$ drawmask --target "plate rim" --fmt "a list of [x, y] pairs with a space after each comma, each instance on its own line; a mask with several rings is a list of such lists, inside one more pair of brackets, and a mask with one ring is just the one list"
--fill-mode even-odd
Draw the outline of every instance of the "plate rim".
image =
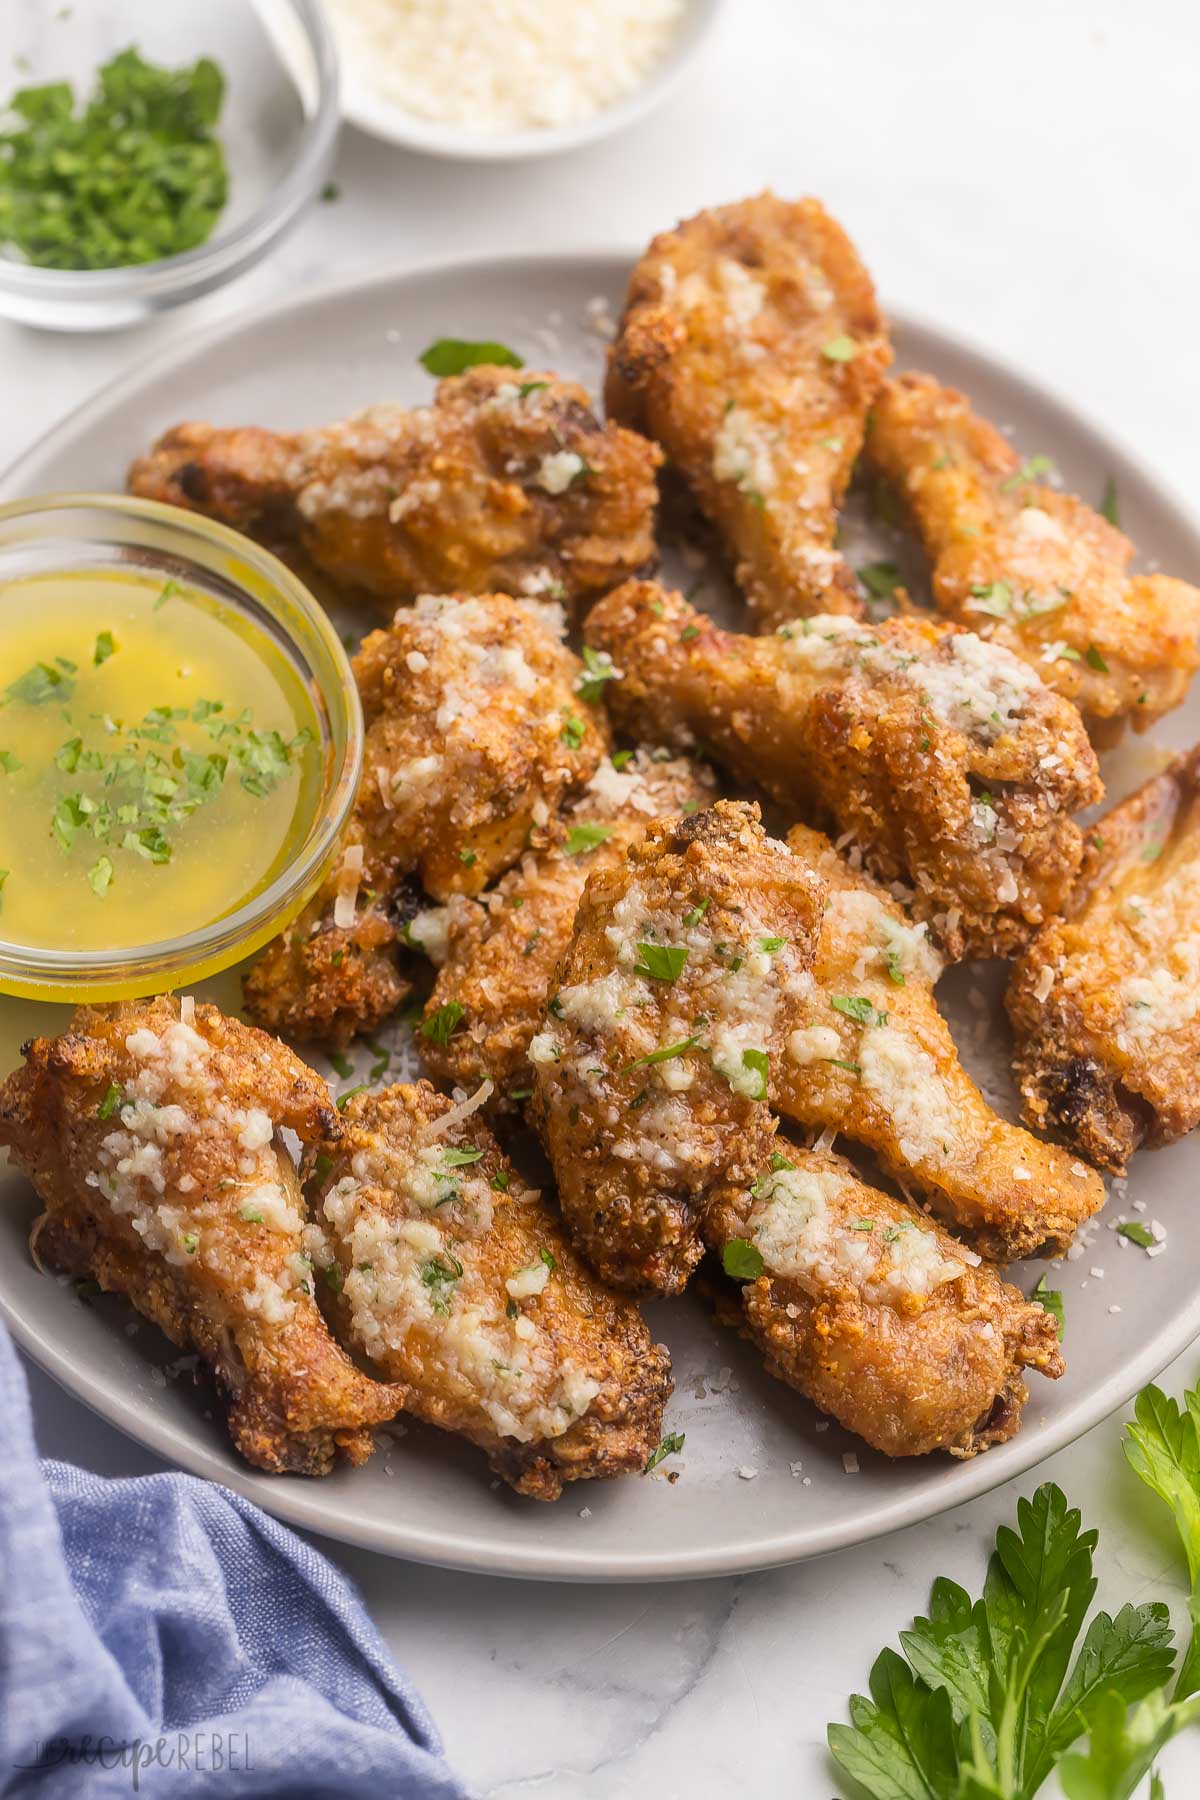
[[[393, 1517], [384, 1522], [342, 1517], [326, 1485], [268, 1476], [237, 1467], [223, 1442], [204, 1443], [186, 1426], [144, 1417], [134, 1394], [127, 1395], [67, 1354], [0, 1279], [0, 1314], [23, 1350], [66, 1391], [143, 1447], [189, 1472], [239, 1492], [290, 1524], [377, 1553], [461, 1571], [515, 1578], [590, 1582], [687, 1580], [730, 1576], [780, 1567], [858, 1546], [946, 1513], [1031, 1470], [1111, 1415], [1200, 1336], [1200, 1288], [1164, 1329], [1062, 1418], [1031, 1423], [1010, 1443], [968, 1463], [948, 1466], [938, 1488], [879, 1502], [865, 1518], [739, 1539], [710, 1548], [670, 1552], [589, 1552], [586, 1545], [558, 1548], [537, 1540], [532, 1518], [529, 1544], [500, 1548], [477, 1532], [434, 1529]], [[32, 463], [63, 448], [117, 399], [265, 324], [289, 322], [344, 298], [430, 278], [519, 272], [537, 279], [540, 271], [606, 266], [605, 280], [627, 271], [642, 252], [607, 243], [556, 251], [439, 257], [362, 269], [316, 285], [303, 293], [245, 307], [172, 338], [151, 356], [127, 366], [59, 418], [0, 473], [0, 498], [21, 490]], [[889, 321], [897, 330], [936, 340], [956, 357], [1067, 417], [1078, 440], [1123, 479], [1145, 487], [1176, 526], [1200, 540], [1200, 515], [1174, 486], [1050, 383], [1031, 379], [972, 339], [906, 307], [887, 308]]]

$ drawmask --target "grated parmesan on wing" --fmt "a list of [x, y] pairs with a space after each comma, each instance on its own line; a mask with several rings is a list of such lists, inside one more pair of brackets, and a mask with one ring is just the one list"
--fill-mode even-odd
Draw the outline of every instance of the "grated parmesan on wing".
[[379, 97], [420, 118], [490, 135], [581, 123], [635, 91], [663, 59], [685, 15], [685, 0], [331, 0], [330, 8], [344, 60]]

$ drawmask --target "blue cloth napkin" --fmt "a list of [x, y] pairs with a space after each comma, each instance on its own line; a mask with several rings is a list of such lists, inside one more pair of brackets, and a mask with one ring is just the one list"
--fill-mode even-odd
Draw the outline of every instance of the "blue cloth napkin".
[[249, 1502], [226, 1489], [178, 1473], [114, 1481], [35, 1456], [26, 1381], [8, 1334], [0, 1331], [0, 1794], [41, 1796], [171, 1795], [173, 1800], [302, 1796], [304, 1800], [465, 1800], [466, 1791], [447, 1766], [432, 1719], [389, 1655], [353, 1588], [320, 1554]]

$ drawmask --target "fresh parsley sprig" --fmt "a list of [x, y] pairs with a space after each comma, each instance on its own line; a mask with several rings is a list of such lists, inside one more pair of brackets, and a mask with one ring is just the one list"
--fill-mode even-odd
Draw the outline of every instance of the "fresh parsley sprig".
[[933, 1586], [929, 1613], [899, 1635], [904, 1655], [884, 1649], [871, 1670], [868, 1695], [850, 1699], [850, 1724], [829, 1726], [830, 1749], [856, 1795], [873, 1800], [1033, 1800], [1056, 1768], [1067, 1800], [1128, 1800], [1150, 1774], [1152, 1800], [1162, 1800], [1153, 1760], [1174, 1733], [1200, 1720], [1200, 1440], [1200, 1388], [1187, 1393], [1181, 1405], [1150, 1386], [1139, 1396], [1124, 1451], [1135, 1472], [1170, 1506], [1185, 1550], [1191, 1582], [1192, 1638], [1167, 1697], [1175, 1666], [1168, 1609], [1162, 1602], [1123, 1606], [1115, 1616], [1099, 1611], [1082, 1630], [1097, 1586], [1092, 1571], [1097, 1538], [1053, 1483], [1018, 1502], [1017, 1529], [1000, 1528], [981, 1597], [974, 1601], [958, 1584], [941, 1577]]

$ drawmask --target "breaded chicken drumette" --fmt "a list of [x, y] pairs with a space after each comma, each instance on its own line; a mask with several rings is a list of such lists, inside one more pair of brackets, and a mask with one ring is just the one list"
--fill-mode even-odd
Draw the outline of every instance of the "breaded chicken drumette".
[[943, 1450], [967, 1458], [1015, 1435], [1028, 1394], [1021, 1372], [1030, 1367], [1054, 1379], [1064, 1373], [1055, 1320], [915, 1209], [864, 1184], [841, 1158], [800, 1148], [781, 1138], [755, 1180], [706, 1216], [706, 1235], [731, 1266], [747, 1278], [741, 1292], [743, 1331], [764, 1351], [768, 1369], [877, 1449], [894, 1458]]
[[1114, 742], [1129, 719], [1139, 732], [1182, 701], [1199, 661], [1200, 589], [1168, 576], [1127, 573], [1135, 546], [1118, 529], [1080, 499], [1037, 482], [1048, 461], [1040, 456], [1026, 461], [992, 425], [971, 411], [967, 398], [928, 376], [911, 373], [886, 382], [872, 412], [865, 456], [906, 501], [933, 565], [933, 595], [942, 612], [1032, 663], [1046, 683], [1077, 705], [1100, 743]]
[[62, 1037], [35, 1040], [26, 1047], [26, 1062], [0, 1086], [0, 1140], [47, 1208], [33, 1229], [32, 1247], [39, 1260], [123, 1295], [174, 1343], [201, 1356], [229, 1399], [229, 1434], [245, 1460], [268, 1471], [325, 1474], [339, 1455], [357, 1464], [372, 1448], [371, 1428], [395, 1415], [404, 1396], [360, 1373], [330, 1335], [316, 1301], [304, 1206], [295, 1169], [277, 1134], [286, 1127], [307, 1143], [338, 1135], [338, 1116], [323, 1081], [282, 1045], [212, 1007], [160, 998], [97, 1009], [80, 1007]]
[[811, 985], [810, 966], [825, 888], [804, 862], [763, 832], [756, 807], [721, 800], [707, 812], [654, 823], [620, 865], [599, 871], [587, 883], [569, 944], [557, 967], [542, 1029], [529, 1045], [536, 1083], [532, 1109], [554, 1169], [562, 1212], [573, 1237], [603, 1278], [630, 1290], [679, 1292], [702, 1254], [702, 1214], [723, 1190], [752, 1180], [775, 1128], [768, 1103], [772, 1074]]
[[929, 920], [948, 955], [1013, 955], [1063, 902], [1079, 865], [1083, 838], [1068, 815], [1102, 795], [1096, 758], [1077, 712], [1006, 649], [941, 622], [902, 616], [873, 627], [838, 614], [802, 620], [769, 637], [754, 638], [723, 631], [679, 596], [652, 582], [628, 582], [598, 605], [587, 622], [587, 640], [622, 672], [606, 689], [607, 705], [619, 727], [632, 736], [686, 747], [701, 742], [740, 779], [760, 785], [777, 801], [854, 842], [878, 878], [910, 887], [914, 915]]
[[914, 1188], [955, 1234], [1001, 1263], [1035, 1254], [1060, 1254], [1068, 1247], [1077, 1226], [1104, 1206], [1105, 1192], [1101, 1177], [1059, 1146], [1047, 1145], [995, 1113], [963, 1068], [949, 1029], [932, 992], [944, 966], [923, 925], [914, 926], [882, 887], [848, 865], [823, 836], [800, 826], [789, 834], [788, 844], [820, 873], [829, 890], [814, 967], [815, 989], [778, 1070], [776, 1100], [779, 1111], [807, 1129], [838, 1132], [869, 1148], [906, 1191]]
[[592, 777], [608, 745], [603, 710], [587, 698], [587, 671], [562, 643], [544, 609], [500, 595], [423, 597], [385, 629], [369, 634], [353, 662], [366, 724], [362, 779], [352, 820], [336, 864], [322, 889], [245, 977], [245, 1006], [256, 1021], [291, 1038], [339, 1045], [375, 1028], [409, 991], [394, 901], [399, 881], [412, 872], [435, 898], [480, 891], [513, 862], [568, 795]]
[[606, 397], [609, 414], [659, 440], [720, 533], [744, 591], [760, 620], [770, 626], [805, 614], [863, 611], [854, 577], [834, 547], [838, 509], [862, 442], [867, 414], [892, 355], [870, 277], [845, 234], [815, 200], [785, 201], [770, 193], [704, 212], [654, 239], [634, 271], [619, 334], [610, 352]]
[[401, 1390], [406, 1411], [483, 1448], [494, 1471], [520, 1492], [546, 1501], [558, 1497], [565, 1482], [643, 1470], [660, 1437], [663, 1408], [672, 1390], [667, 1351], [654, 1343], [634, 1303], [606, 1291], [580, 1262], [550, 1208], [521, 1181], [478, 1116], [423, 1083], [354, 1096], [344, 1110], [341, 1129], [326, 1150], [317, 1212], [327, 1237], [318, 1259], [335, 1294], [331, 1307], [342, 1337]]
[[504, 591], [558, 598], [582, 607], [598, 594], [653, 562], [658, 448], [630, 431], [597, 422], [584, 389], [548, 373], [484, 366], [441, 382], [431, 407], [377, 406], [340, 423], [291, 434], [189, 423], [172, 428], [128, 473], [132, 493], [201, 511], [279, 549], [297, 548], [343, 591], [360, 594], [389, 618], [397, 605], [423, 593]]
[[1007, 1001], [1016, 1039], [1016, 1071], [1030, 1122], [1059, 1136], [1102, 1167], [1121, 1173], [1139, 1145], [1165, 1146], [1200, 1124], [1200, 747], [1183, 756], [1099, 820], [1088, 838], [1084, 864], [1063, 916], [1048, 923], [1013, 970]]
[[509, 1093], [532, 1085], [527, 1050], [542, 1021], [555, 967], [568, 942], [587, 879], [599, 869], [617, 865], [654, 819], [710, 805], [715, 789], [710, 772], [684, 759], [661, 761], [642, 750], [617, 768], [608, 760], [549, 830], [546, 847], [527, 854], [479, 904], [460, 901], [416, 916], [407, 932], [442, 965], [426, 1007], [419, 1043], [427, 1067], [439, 1081], [472, 1089], [487, 1078], [495, 1084], [494, 1105], [512, 1104]]

